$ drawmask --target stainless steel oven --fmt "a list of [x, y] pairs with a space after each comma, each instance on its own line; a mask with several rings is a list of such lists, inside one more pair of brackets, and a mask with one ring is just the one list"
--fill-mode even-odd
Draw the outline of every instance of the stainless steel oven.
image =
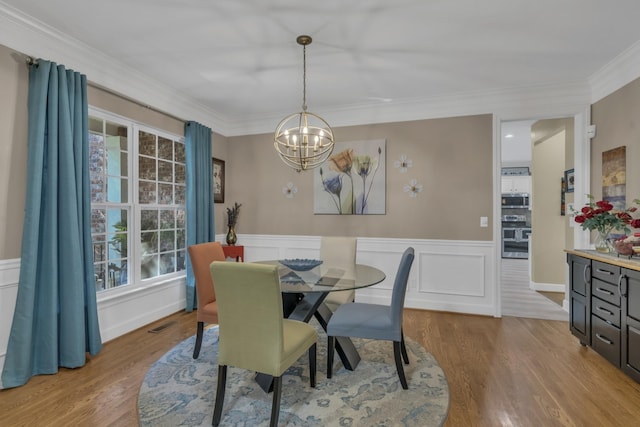
[[502, 258], [528, 258], [529, 250], [529, 238], [531, 231], [531, 227], [517, 228], [511, 228], [507, 227], [502, 229]]

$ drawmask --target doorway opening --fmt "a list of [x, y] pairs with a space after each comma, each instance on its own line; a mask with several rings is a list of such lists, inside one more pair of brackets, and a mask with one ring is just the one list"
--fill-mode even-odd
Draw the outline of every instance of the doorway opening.
[[[500, 248], [501, 258], [501, 304], [503, 316], [530, 317], [557, 320], [568, 320], [568, 314], [562, 307], [564, 300], [564, 273], [561, 279], [552, 277], [548, 279], [542, 275], [543, 281], [536, 281], [534, 269], [545, 261], [544, 256], [546, 241], [537, 238], [546, 236], [549, 231], [547, 223], [552, 217], [558, 227], [563, 227], [563, 220], [559, 218], [560, 200], [560, 178], [563, 174], [565, 161], [565, 138], [573, 137], [573, 131], [567, 136], [565, 127], [573, 125], [573, 118], [570, 123], [563, 123], [562, 119], [503, 121], [500, 126], [501, 150], [501, 218]], [[549, 207], [558, 203], [558, 210], [550, 214]], [[558, 185], [550, 184], [558, 175]], [[553, 127], [561, 130], [560, 132], [550, 131]], [[560, 253], [564, 247], [561, 242]], [[539, 230], [536, 234], [536, 222]]]

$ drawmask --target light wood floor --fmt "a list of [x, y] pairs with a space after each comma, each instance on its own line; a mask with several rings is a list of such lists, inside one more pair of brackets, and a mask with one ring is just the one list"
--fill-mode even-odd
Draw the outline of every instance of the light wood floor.
[[[567, 322], [511, 317], [498, 318], [406, 309], [405, 314], [405, 334], [422, 345], [435, 356], [447, 376], [451, 395], [449, 416], [445, 425], [449, 427], [469, 426], [536, 426], [638, 426], [640, 422], [640, 385], [624, 375], [593, 351], [580, 345], [570, 334]], [[137, 426], [137, 392], [148, 367], [170, 348], [195, 332], [195, 314], [178, 313], [167, 318], [105, 344], [103, 351], [82, 368], [74, 370], [63, 369], [58, 375], [33, 377], [24, 387], [0, 391], [0, 426]], [[169, 327], [158, 333], [149, 333], [148, 329], [173, 321]], [[323, 381], [325, 368], [320, 365], [318, 381]]]
[[523, 259], [512, 259], [504, 258], [501, 264], [501, 290], [502, 316], [511, 316], [553, 320], [561, 320], [568, 321], [569, 313], [563, 310], [561, 305], [556, 304], [546, 297], [535, 291], [530, 288], [529, 260]]

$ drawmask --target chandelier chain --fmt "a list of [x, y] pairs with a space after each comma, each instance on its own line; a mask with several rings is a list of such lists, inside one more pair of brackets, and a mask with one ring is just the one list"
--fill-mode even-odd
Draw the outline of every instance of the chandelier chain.
[[302, 110], [305, 111], [307, 110], [306, 99], [306, 45], [307, 44], [303, 45], [303, 97]]

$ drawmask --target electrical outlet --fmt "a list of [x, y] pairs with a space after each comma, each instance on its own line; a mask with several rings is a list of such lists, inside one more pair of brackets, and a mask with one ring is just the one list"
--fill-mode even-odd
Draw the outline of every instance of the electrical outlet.
[[488, 217], [484, 216], [480, 217], [480, 227], [488, 227]]

